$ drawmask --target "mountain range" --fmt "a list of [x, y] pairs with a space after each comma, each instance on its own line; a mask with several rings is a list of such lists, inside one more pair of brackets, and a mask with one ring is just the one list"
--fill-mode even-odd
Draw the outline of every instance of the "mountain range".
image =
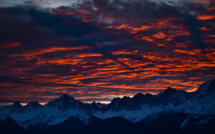
[[62, 134], [111, 134], [117, 134], [121, 133], [125, 134], [129, 133], [138, 134], [155, 134], [159, 133], [172, 134], [186, 134], [190, 133], [203, 134], [215, 134], [215, 80], [211, 80], [204, 83], [194, 92], [189, 92], [177, 90], [170, 87], [156, 95], [138, 93], [132, 97], [114, 98], [110, 104], [103, 104], [94, 102], [90, 104], [81, 102], [66, 94], [62, 95], [61, 97], [51, 101], [44, 105], [41, 105], [37, 102], [32, 101], [25, 106], [23, 106], [17, 101], [12, 105], [0, 108], [0, 133], [5, 134]]

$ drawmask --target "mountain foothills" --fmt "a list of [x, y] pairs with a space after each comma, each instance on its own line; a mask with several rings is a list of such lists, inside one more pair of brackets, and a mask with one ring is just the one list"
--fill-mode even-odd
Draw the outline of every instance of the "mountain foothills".
[[186, 134], [190, 133], [201, 134], [215, 134], [215, 80], [211, 80], [204, 83], [194, 92], [179, 91], [170, 87], [156, 95], [139, 93], [132, 97], [114, 98], [110, 104], [104, 105], [106, 104], [97, 103], [87, 104], [73, 98], [66, 94], [62, 95], [61, 97], [49, 102], [45, 105], [41, 105], [37, 102], [31, 102], [23, 107], [17, 100], [13, 105], [0, 108], [0, 133], [3, 134], [78, 134], [117, 134], [121, 133], [125, 134], [129, 133], [138, 134], [155, 134], [159, 133], [172, 134]]

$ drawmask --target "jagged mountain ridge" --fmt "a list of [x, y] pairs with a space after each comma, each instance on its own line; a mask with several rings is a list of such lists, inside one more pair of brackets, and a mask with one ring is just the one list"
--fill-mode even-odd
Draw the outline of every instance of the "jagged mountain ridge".
[[202, 84], [195, 92], [191, 92], [179, 91], [175, 89], [169, 87], [165, 90], [156, 95], [147, 94], [143, 95], [144, 94], [138, 94], [131, 98], [126, 97], [113, 99], [111, 103], [107, 105], [105, 111], [103, 112], [99, 111], [92, 114], [96, 116], [103, 119], [112, 117], [117, 116], [121, 116], [133, 122], [137, 122], [143, 119], [147, 116], [153, 113], [156, 113], [164, 111], [170, 111], [170, 110], [179, 112], [197, 114], [215, 114], [215, 80], [211, 80]]
[[185, 113], [198, 114], [215, 114], [215, 80], [211, 80], [202, 84], [197, 91], [189, 93], [184, 91], [179, 91], [175, 89], [169, 87], [165, 90], [157, 95], [145, 94], [138, 93], [133, 97], [114, 98], [111, 103], [106, 105], [98, 103], [87, 104], [73, 98], [66, 94], [62, 95], [61, 97], [49, 102], [45, 105], [41, 105], [37, 102], [30, 102], [24, 107], [17, 101], [11, 106], [5, 106], [0, 109], [0, 116], [5, 115], [13, 119], [21, 126], [26, 129], [29, 128], [43, 129], [52, 126], [56, 125], [65, 121], [69, 118], [75, 118], [87, 125], [95, 119], [98, 118], [105, 119], [119, 116], [124, 118], [135, 123], [139, 121], [152, 114], [159, 113], [165, 111], [173, 111]]

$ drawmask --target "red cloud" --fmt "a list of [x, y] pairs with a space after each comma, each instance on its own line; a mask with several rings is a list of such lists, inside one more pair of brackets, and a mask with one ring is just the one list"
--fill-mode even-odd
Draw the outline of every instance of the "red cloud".
[[0, 44], [0, 49], [6, 48], [10, 48], [14, 47], [21, 46], [21, 43], [19, 42], [10, 42], [8, 43]]

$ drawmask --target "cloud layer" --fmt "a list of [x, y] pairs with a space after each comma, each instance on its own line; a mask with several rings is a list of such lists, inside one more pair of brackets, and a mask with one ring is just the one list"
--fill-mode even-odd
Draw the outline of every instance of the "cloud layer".
[[0, 39], [0, 83], [1, 87], [0, 94], [0, 103], [10, 102], [14, 100], [19, 100], [26, 103], [30, 100], [36, 100], [40, 102], [46, 102], [51, 99], [55, 98], [64, 93], [68, 93], [78, 99], [85, 101], [110, 101], [114, 96], [132, 95], [139, 92], [146, 93], [156, 93], [164, 89], [169, 86], [179, 89], [189, 91], [196, 90], [201, 83], [215, 77], [215, 36], [213, 31], [215, 30], [215, 5], [214, 1], [189, 1], [183, 2], [179, 5], [166, 1], [158, 1], [136, 0], [132, 1], [126, 0], [95, 0], [91, 1], [87, 0], [65, 4], [58, 4], [58, 1], [47, 1], [40, 2], [48, 2], [55, 6], [43, 7], [39, 4], [31, 4], [39, 1], [24, 1], [17, 6], [6, 6], [6, 4], [16, 5], [16, 3], [4, 2], [5, 6], [0, 8]]

